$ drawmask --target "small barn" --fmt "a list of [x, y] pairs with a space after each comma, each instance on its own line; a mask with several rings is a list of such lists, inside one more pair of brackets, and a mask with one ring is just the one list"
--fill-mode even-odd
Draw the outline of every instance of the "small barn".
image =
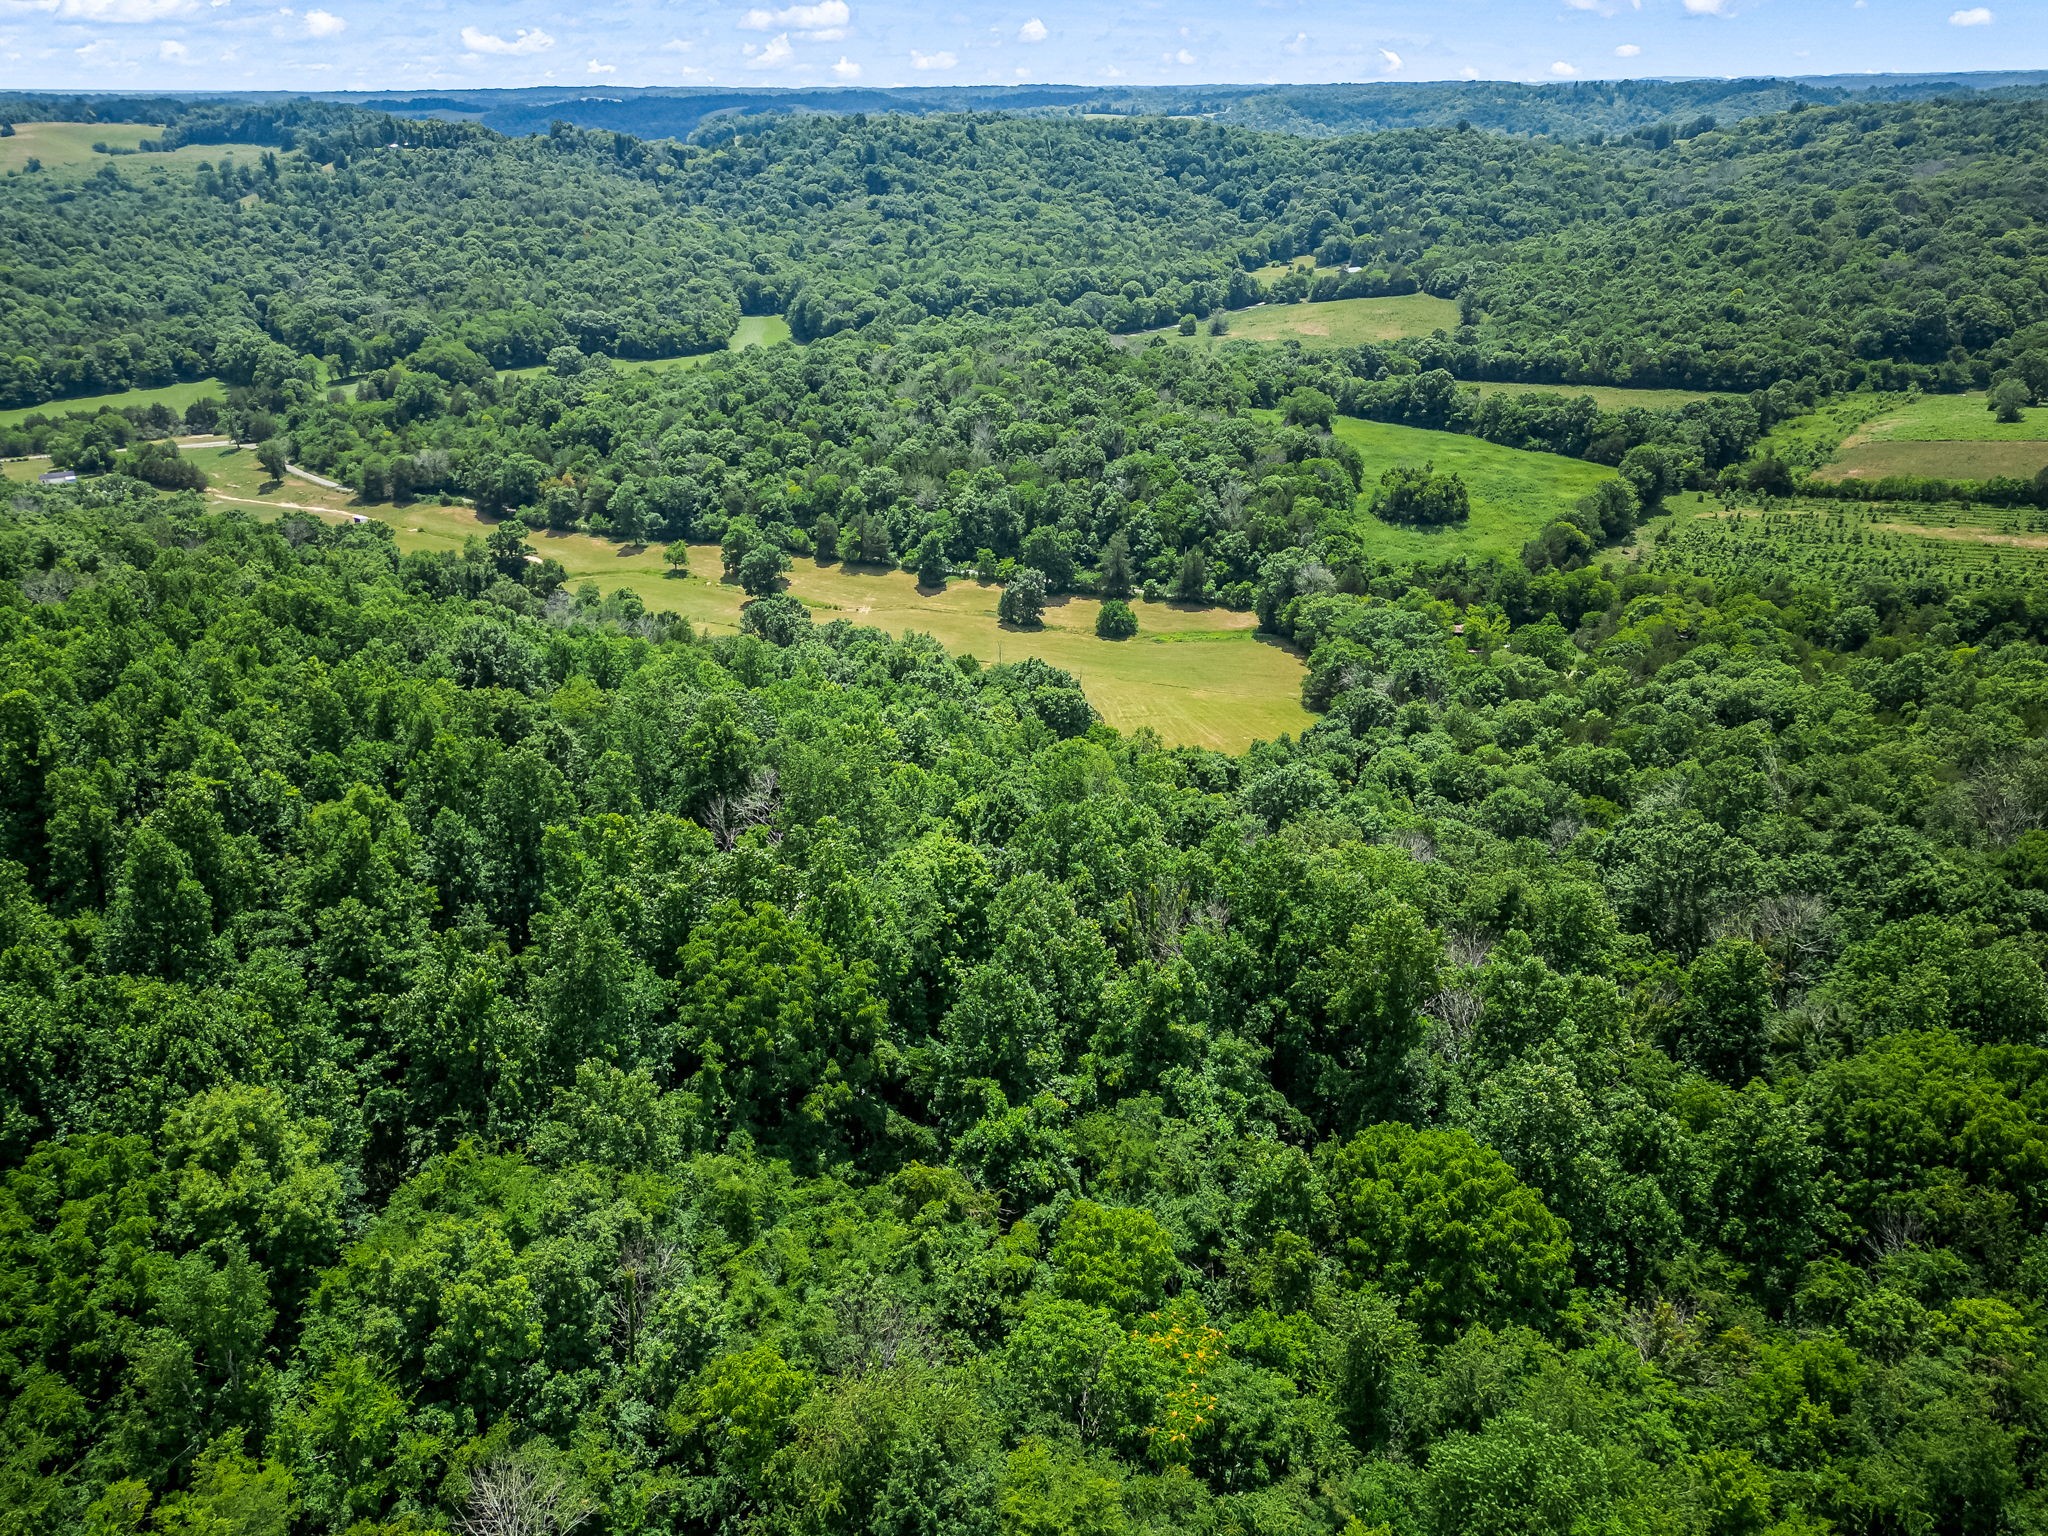
[[38, 475], [38, 483], [45, 485], [63, 485], [76, 483], [79, 477], [75, 470], [65, 469], [54, 469]]

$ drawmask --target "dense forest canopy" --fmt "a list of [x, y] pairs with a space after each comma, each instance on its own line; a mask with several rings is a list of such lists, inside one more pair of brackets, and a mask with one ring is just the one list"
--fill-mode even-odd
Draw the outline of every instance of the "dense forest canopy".
[[112, 161], [88, 177], [16, 173], [0, 179], [0, 220], [16, 258], [0, 279], [0, 402], [16, 404], [230, 370], [222, 350], [248, 328], [346, 372], [387, 365], [435, 338], [461, 339], [499, 368], [537, 364], [559, 343], [630, 358], [701, 352], [723, 345], [742, 313], [786, 313], [798, 339], [964, 314], [1028, 315], [1134, 332], [1261, 301], [1263, 265], [1310, 255], [1333, 275], [1272, 296], [1300, 298], [1427, 292], [1458, 299], [1469, 325], [1450, 358], [1461, 377], [1753, 389], [1781, 381], [1965, 388], [2041, 342], [2047, 257], [2037, 202], [2046, 107], [1963, 98], [1818, 107], [1714, 126], [1711, 116], [1607, 144], [1564, 145], [1447, 128], [1315, 140], [1148, 117], [1107, 122], [989, 116], [801, 118], [721, 131], [704, 143], [652, 143], [600, 130], [506, 139], [466, 124], [409, 122], [319, 103], [195, 105], [164, 129], [164, 145], [256, 141], [196, 170]]
[[[1892, 391], [1981, 389], [2003, 419], [2048, 405], [2044, 108], [2025, 98], [1706, 83], [1548, 92], [1445, 88], [1471, 117], [1367, 132], [1422, 97], [1247, 92], [1214, 110], [1335, 113], [1343, 135], [1061, 110], [713, 119], [678, 141], [561, 124], [529, 137], [300, 99], [66, 103], [148, 128], [149, 148], [0, 176], [0, 397], [0, 454], [44, 454], [76, 484], [9, 480], [0, 517], [0, 1536], [421, 1536], [434, 1531], [915, 1536], [2027, 1536], [2048, 1526], [2048, 599], [2031, 522], [1986, 560], [1899, 559], [1855, 499], [2048, 507], [2048, 479], [1824, 483], [1807, 472]], [[794, 561], [983, 575], [1014, 632], [1068, 592], [1103, 597], [1090, 646], [1132, 648], [1156, 601], [1227, 606], [1297, 656], [1306, 729], [1231, 756], [1105, 726], [1075, 673], [869, 629], [784, 585]], [[747, 603], [716, 639], [628, 590], [571, 582], [540, 529], [713, 554]], [[1388, 556], [1485, 510], [1448, 447], [1571, 471], [1558, 516], [1498, 559]], [[1458, 305], [1435, 333], [1315, 349], [1230, 339], [1246, 306], [1419, 294]], [[219, 498], [188, 449], [220, 433], [329, 510]], [[217, 376], [216, 393], [67, 413], [64, 395]], [[434, 501], [480, 526], [460, 548], [404, 544], [400, 509]], [[1555, 138], [1487, 131], [1486, 102], [1577, 115]], [[1447, 448], [1388, 465], [1349, 440], [1362, 424]], [[1583, 383], [1714, 387], [1645, 406]], [[772, 314], [802, 343], [724, 350]]]

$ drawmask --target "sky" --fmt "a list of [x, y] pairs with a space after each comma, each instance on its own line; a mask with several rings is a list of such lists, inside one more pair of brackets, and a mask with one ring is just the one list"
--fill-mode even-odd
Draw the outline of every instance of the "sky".
[[0, 85], [13, 88], [375, 90], [538, 85], [725, 85], [1306, 82], [1480, 78], [1522, 80], [2048, 68], [2048, 0], [1491, 0], [1150, 0], [1136, 5], [1035, 0], [910, 3], [894, 0], [709, 3], [705, 0], [314, 0], [0, 0]]

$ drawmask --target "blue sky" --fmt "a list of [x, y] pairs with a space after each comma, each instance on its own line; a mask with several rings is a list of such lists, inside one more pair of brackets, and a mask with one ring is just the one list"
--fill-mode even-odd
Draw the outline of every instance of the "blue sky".
[[891, 0], [740, 0], [601, 0], [585, 5], [516, 0], [0, 0], [0, 86], [44, 88], [420, 89], [545, 84], [629, 85], [908, 84], [1019, 82], [1129, 83], [1568, 78], [2048, 68], [2048, 0], [1354, 0], [1176, 0], [1110, 5], [1048, 0], [920, 4]]

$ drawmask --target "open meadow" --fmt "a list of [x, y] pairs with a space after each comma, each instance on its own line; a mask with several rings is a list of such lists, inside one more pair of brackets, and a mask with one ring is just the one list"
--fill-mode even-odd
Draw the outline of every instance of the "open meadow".
[[[190, 144], [171, 150], [137, 154], [139, 143], [163, 131], [156, 125], [125, 123], [25, 122], [16, 124], [14, 134], [0, 138], [0, 173], [26, 171], [31, 158], [39, 163], [43, 173], [77, 177], [110, 165], [125, 174], [155, 168], [196, 166], [202, 160], [218, 163], [224, 159], [252, 160], [264, 150], [248, 145]], [[97, 143], [125, 153], [106, 154], [92, 148]]]
[[1700, 401], [1731, 397], [1692, 390], [1583, 384], [1549, 384], [1482, 381], [1461, 386], [1475, 389], [1481, 396], [1553, 394], [1569, 398], [1590, 397], [1601, 410], [1615, 412], [1636, 408], [1658, 410], [1675, 410]]
[[209, 395], [225, 399], [228, 386], [215, 377], [160, 386], [47, 401], [36, 405], [0, 411], [0, 427], [12, 427], [34, 414], [54, 419], [80, 412], [97, 413], [107, 409], [120, 410], [161, 404], [179, 413], [195, 401]]
[[[1357, 448], [1364, 457], [1366, 493], [1352, 522], [1367, 553], [1386, 559], [1430, 563], [1458, 558], [1517, 557], [1523, 545], [1615, 471], [1577, 459], [1505, 447], [1470, 436], [1339, 417], [1333, 424], [1333, 435]], [[1426, 463], [1463, 478], [1471, 498], [1471, 518], [1463, 526], [1424, 530], [1384, 523], [1363, 511], [1382, 474], [1391, 467]]]
[[[952, 651], [991, 663], [1034, 656], [1074, 673], [1104, 720], [1124, 731], [1150, 727], [1169, 743], [1239, 752], [1256, 740], [1302, 731], [1314, 720], [1299, 703], [1303, 663], [1291, 649], [1255, 633], [1256, 618], [1247, 612], [1164, 603], [1135, 603], [1141, 631], [1129, 641], [1106, 641], [1093, 634], [1099, 603], [1085, 598], [1054, 599], [1039, 630], [1003, 627], [996, 617], [1000, 588], [961, 577], [937, 591], [922, 588], [908, 571], [833, 565], [797, 558], [787, 586], [821, 624], [840, 618], [895, 633], [929, 633]], [[422, 500], [399, 507], [367, 504], [295, 476], [271, 482], [247, 448], [208, 446], [186, 450], [209, 477], [208, 499], [270, 518], [304, 510], [336, 521], [368, 516], [392, 525], [400, 550], [458, 550], [493, 526], [469, 507]], [[669, 573], [663, 545], [622, 545], [593, 536], [540, 529], [529, 536], [535, 551], [562, 564], [572, 585], [594, 581], [602, 591], [631, 590], [653, 611], [672, 611], [710, 632], [736, 632], [744, 596], [736, 583], [723, 580], [717, 545], [691, 546], [689, 577]], [[48, 465], [40, 460], [5, 465], [9, 478], [26, 481]]]
[[1881, 406], [1844, 438], [1832, 459], [1817, 472], [1824, 479], [1873, 479], [1896, 475], [1959, 480], [2033, 476], [2048, 466], [2048, 410], [2030, 407], [2016, 423], [1999, 423], [1981, 391], [1962, 394], [1897, 397]]
[[1175, 328], [1143, 334], [1162, 335], [1178, 344], [1212, 347], [1234, 341], [1273, 343], [1294, 341], [1311, 350], [1334, 349], [1429, 335], [1435, 331], [1454, 329], [1460, 322], [1456, 303], [1422, 294], [1390, 297], [1344, 299], [1317, 303], [1265, 304], [1224, 312], [1229, 331], [1222, 337], [1210, 335], [1206, 323], [1192, 336], [1180, 336]]

